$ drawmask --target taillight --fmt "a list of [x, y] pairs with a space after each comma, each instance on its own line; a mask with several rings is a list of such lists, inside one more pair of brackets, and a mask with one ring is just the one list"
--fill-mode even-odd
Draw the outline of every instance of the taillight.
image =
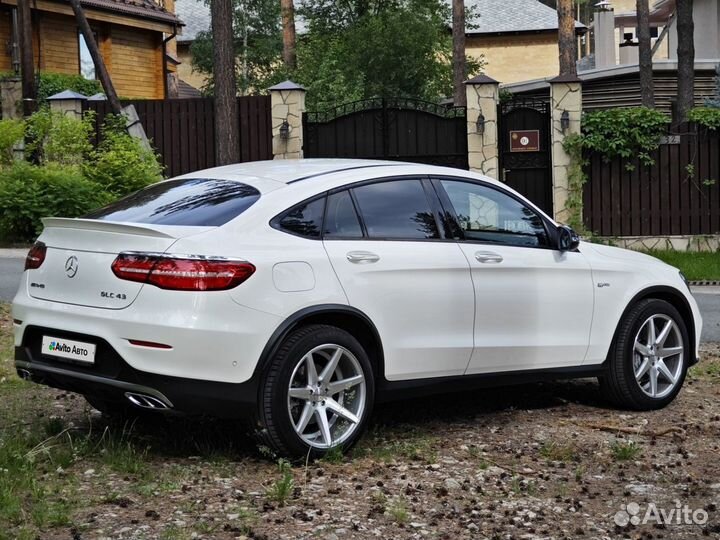
[[121, 279], [154, 285], [162, 289], [196, 291], [211, 291], [232, 289], [247, 280], [255, 271], [255, 266], [245, 261], [217, 258], [208, 258], [196, 256], [176, 256], [131, 252], [119, 254], [111, 266], [113, 273]]
[[47, 250], [46, 245], [42, 242], [36, 242], [31, 248], [28, 253], [25, 262], [24, 270], [32, 269], [36, 269], [40, 267], [43, 263], [45, 259]]

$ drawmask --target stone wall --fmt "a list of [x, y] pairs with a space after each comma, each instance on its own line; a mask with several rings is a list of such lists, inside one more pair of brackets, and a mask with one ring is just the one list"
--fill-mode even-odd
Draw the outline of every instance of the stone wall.
[[[468, 162], [470, 170], [484, 174], [495, 179], [499, 179], [499, 150], [497, 106], [499, 97], [498, 83], [488, 77], [482, 75], [466, 82], [467, 114]], [[481, 113], [484, 118], [483, 133], [478, 132], [478, 119]]]
[[[566, 207], [569, 189], [569, 173], [571, 162], [570, 156], [564, 151], [563, 144], [566, 136], [580, 133], [582, 110], [582, 89], [580, 81], [576, 79], [563, 79], [559, 77], [551, 81], [551, 115], [552, 185], [553, 207], [554, 219], [560, 222], [567, 222], [570, 214]], [[568, 112], [569, 126], [563, 130], [562, 123], [562, 116], [564, 112]]]
[[[305, 110], [305, 91], [303, 87], [291, 81], [286, 81], [270, 88], [271, 98], [271, 119], [273, 139], [272, 144], [274, 159], [303, 159], [303, 140], [302, 115]], [[286, 120], [289, 128], [287, 139], [282, 136], [281, 127]]]
[[715, 252], [720, 251], [720, 235], [708, 235], [704, 236], [683, 236], [649, 237], [612, 237], [598, 238], [604, 243], [622, 248], [642, 251], [655, 250], [669, 250], [699, 252]]

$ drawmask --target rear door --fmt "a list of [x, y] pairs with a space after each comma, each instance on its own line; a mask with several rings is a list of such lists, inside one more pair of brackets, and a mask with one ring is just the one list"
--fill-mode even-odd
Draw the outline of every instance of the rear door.
[[581, 365], [587, 352], [593, 312], [594, 292], [590, 266], [581, 252], [561, 252], [551, 246], [545, 224], [534, 209], [501, 188], [480, 182], [456, 179], [441, 179], [433, 182], [446, 208], [452, 210], [460, 227], [460, 246], [471, 266], [476, 298], [474, 349], [467, 374], [516, 370], [528, 370]]
[[383, 343], [386, 379], [393, 380], [459, 375], [464, 373], [472, 351], [473, 339], [474, 296], [468, 263], [457, 243], [445, 237], [439, 217], [439, 204], [429, 181], [419, 178], [403, 178], [369, 182], [329, 195], [323, 229], [324, 245], [351, 305], [363, 311], [376, 325]]

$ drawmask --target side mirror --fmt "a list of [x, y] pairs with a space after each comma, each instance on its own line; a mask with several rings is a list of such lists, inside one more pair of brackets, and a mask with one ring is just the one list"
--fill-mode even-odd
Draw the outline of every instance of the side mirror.
[[557, 231], [557, 247], [561, 252], [572, 251], [576, 250], [580, 244], [580, 239], [576, 232], [571, 228], [564, 225], [559, 225]]

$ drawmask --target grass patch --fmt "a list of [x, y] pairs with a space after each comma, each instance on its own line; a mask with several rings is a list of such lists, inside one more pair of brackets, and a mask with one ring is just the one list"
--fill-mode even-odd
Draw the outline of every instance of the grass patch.
[[667, 250], [651, 250], [646, 253], [657, 258], [675, 267], [679, 268], [689, 281], [710, 280], [720, 280], [720, 252], [687, 252]]
[[283, 506], [290, 496], [292, 496], [294, 489], [294, 478], [292, 474], [292, 469], [290, 463], [283, 459], [277, 460], [280, 477], [271, 483], [269, 487], [267, 488], [266, 493], [268, 499], [275, 502], [281, 506]]
[[404, 524], [408, 522], [409, 518], [409, 514], [406, 503], [404, 499], [400, 497], [394, 499], [387, 505], [386, 510], [386, 514], [394, 521], [399, 524]]
[[399, 458], [426, 463], [436, 463], [438, 455], [436, 448], [436, 437], [420, 432], [412, 433], [401, 439], [389, 440], [382, 440], [378, 434], [372, 437], [366, 437], [353, 452], [353, 458], [368, 457], [386, 462], [391, 462]]
[[540, 455], [551, 461], [568, 462], [577, 459], [577, 454], [576, 447], [571, 444], [560, 444], [550, 441], [552, 442], [545, 442], [540, 448]]
[[622, 441], [616, 440], [611, 445], [610, 449], [614, 460], [619, 461], [628, 461], [633, 460], [638, 457], [642, 450], [640, 445], [633, 441]]

